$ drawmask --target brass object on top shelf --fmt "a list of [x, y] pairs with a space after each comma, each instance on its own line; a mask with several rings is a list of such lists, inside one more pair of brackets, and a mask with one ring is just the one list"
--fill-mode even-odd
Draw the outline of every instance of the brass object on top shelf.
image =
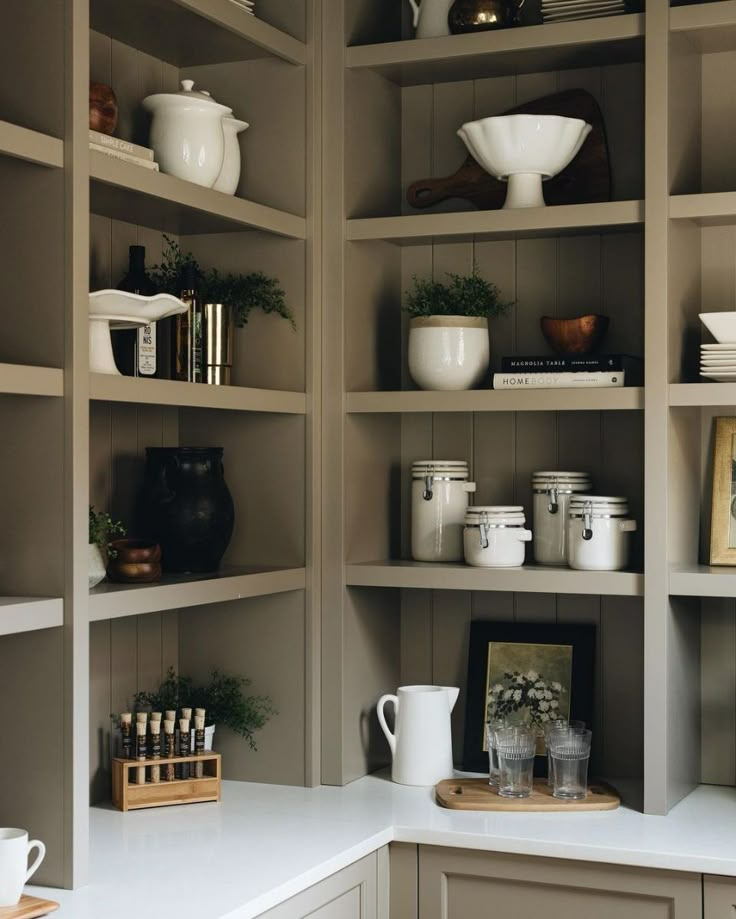
[[593, 314], [574, 318], [541, 317], [540, 322], [543, 335], [554, 352], [561, 354], [588, 354], [598, 349], [601, 345], [607, 332], [610, 320], [607, 316]]
[[517, 3], [516, 0], [455, 0], [448, 15], [448, 21], [451, 32], [455, 34], [495, 30], [519, 25], [519, 14], [525, 0]]

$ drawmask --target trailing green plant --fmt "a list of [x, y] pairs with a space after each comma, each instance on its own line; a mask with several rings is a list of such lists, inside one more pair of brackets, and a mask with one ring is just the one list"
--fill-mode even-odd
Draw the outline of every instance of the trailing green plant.
[[404, 310], [413, 318], [442, 315], [447, 316], [461, 316], [492, 319], [506, 312], [513, 306], [513, 302], [503, 300], [497, 287], [480, 276], [476, 262], [472, 272], [469, 276], [446, 272], [448, 283], [414, 277], [412, 288], [406, 292]]
[[209, 681], [201, 685], [196, 684], [192, 678], [179, 675], [170, 667], [164, 680], [155, 690], [138, 692], [134, 698], [135, 710], [163, 711], [185, 707], [206, 709], [207, 723], [227, 727], [243, 738], [253, 750], [257, 749], [254, 734], [266, 724], [272, 715], [277, 714], [268, 696], [248, 695], [245, 691], [252, 681], [242, 677], [225, 674], [216, 669], [212, 671]]
[[89, 544], [95, 544], [110, 559], [117, 558], [117, 551], [111, 548], [111, 537], [126, 535], [126, 530], [121, 521], [114, 521], [108, 513], [95, 511], [94, 507], [89, 505]]

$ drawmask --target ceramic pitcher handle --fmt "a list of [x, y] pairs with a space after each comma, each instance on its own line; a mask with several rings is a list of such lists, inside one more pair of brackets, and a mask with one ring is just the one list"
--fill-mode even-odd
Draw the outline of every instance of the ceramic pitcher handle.
[[45, 845], [41, 840], [29, 840], [28, 849], [28, 853], [29, 855], [34, 848], [38, 848], [38, 853], [33, 863], [27, 871], [25, 878], [24, 885], [36, 871], [44, 859], [46, 853], [46, 849]]
[[393, 756], [396, 750], [396, 739], [395, 734], [390, 731], [387, 724], [384, 713], [384, 707], [387, 702], [392, 702], [394, 706], [394, 711], [398, 712], [399, 701], [397, 695], [387, 694], [381, 697], [377, 704], [377, 714], [380, 725], [385, 735], [390, 747]]
[[419, 4], [414, 0], [409, 0], [411, 7], [413, 11], [413, 27], [416, 29], [418, 25], [420, 10]]

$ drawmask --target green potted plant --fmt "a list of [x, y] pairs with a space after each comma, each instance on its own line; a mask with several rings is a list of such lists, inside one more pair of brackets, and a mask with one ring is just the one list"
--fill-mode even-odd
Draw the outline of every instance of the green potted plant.
[[115, 557], [116, 553], [111, 544], [112, 537], [123, 536], [127, 533], [124, 527], [120, 521], [114, 521], [108, 513], [95, 511], [94, 507], [90, 505], [89, 510], [88, 582], [90, 590], [104, 579], [106, 574], [106, 559]]
[[410, 374], [418, 387], [429, 390], [467, 390], [479, 385], [488, 372], [490, 361], [489, 320], [503, 314], [512, 307], [512, 303], [504, 301], [495, 285], [481, 277], [474, 262], [472, 273], [466, 276], [447, 272], [448, 283], [414, 277], [412, 288], [406, 292], [404, 310], [410, 315], [409, 349], [408, 357]]

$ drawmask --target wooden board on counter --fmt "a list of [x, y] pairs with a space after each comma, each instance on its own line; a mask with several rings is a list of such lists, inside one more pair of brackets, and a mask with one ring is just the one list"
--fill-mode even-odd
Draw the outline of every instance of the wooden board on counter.
[[23, 895], [17, 905], [8, 907], [0, 907], [0, 919], [37, 919], [57, 910], [59, 907], [59, 903], [52, 901], [25, 895]]
[[620, 798], [612, 787], [601, 784], [589, 786], [587, 798], [579, 801], [567, 801], [555, 798], [545, 779], [535, 779], [533, 792], [529, 798], [506, 798], [499, 796], [494, 786], [490, 786], [485, 778], [443, 780], [435, 788], [437, 803], [448, 809], [521, 812], [590, 811], [614, 810], [620, 806]]

